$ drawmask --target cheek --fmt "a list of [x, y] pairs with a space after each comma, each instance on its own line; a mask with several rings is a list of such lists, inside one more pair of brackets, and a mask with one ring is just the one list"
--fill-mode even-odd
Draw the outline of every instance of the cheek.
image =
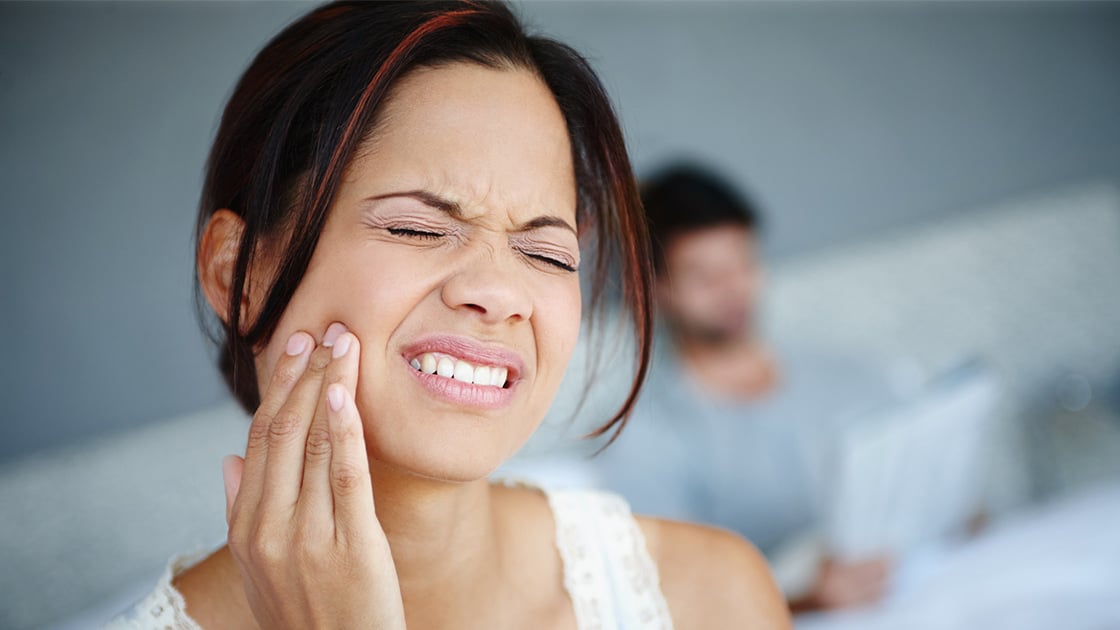
[[536, 322], [534, 326], [542, 366], [549, 368], [546, 377], [551, 388], [557, 388], [576, 344], [580, 330], [581, 314], [581, 298], [578, 280], [570, 284], [566, 284], [538, 300]]
[[318, 342], [330, 324], [337, 321], [346, 324], [358, 338], [362, 346], [363, 355], [384, 344], [384, 336], [394, 327], [393, 318], [398, 316], [409, 296], [402, 289], [401, 283], [392, 281], [394, 274], [385, 272], [384, 266], [355, 260], [353, 256], [320, 256], [316, 255], [288, 304], [266, 348], [257, 358], [258, 378], [263, 392], [276, 361], [284, 351], [288, 338], [297, 331], [307, 332]]
[[352, 326], [348, 319], [351, 309], [352, 293], [345, 290], [345, 285], [337, 276], [320, 273], [313, 266], [304, 277], [289, 303], [277, 328], [277, 338], [298, 330], [303, 330], [319, 341], [328, 326], [336, 320]]
[[347, 325], [363, 345], [363, 350], [373, 349], [374, 334], [384, 335], [396, 325], [402, 311], [416, 299], [411, 289], [417, 286], [417, 282], [402, 282], [400, 278], [407, 277], [402, 268], [402, 262], [388, 252], [339, 239], [331, 246], [323, 247], [328, 243], [325, 237], [289, 307], [294, 324], [320, 326], [312, 335], [320, 335], [331, 322], [338, 321]]
[[711, 299], [710, 292], [698, 281], [694, 280], [690, 280], [685, 282], [680, 283], [675, 291], [675, 303], [678, 309], [683, 312], [693, 314], [697, 311], [701, 311], [709, 308]]

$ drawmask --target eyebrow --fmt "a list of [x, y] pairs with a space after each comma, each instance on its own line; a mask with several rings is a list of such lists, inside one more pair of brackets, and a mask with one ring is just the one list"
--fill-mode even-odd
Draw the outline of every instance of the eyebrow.
[[[463, 214], [461, 206], [454, 201], [444, 198], [425, 190], [412, 190], [387, 193], [370, 197], [366, 200], [375, 201], [390, 198], [403, 197], [412, 198], [424, 204], [444, 212], [453, 218], [461, 219]], [[546, 227], [556, 227], [568, 230], [578, 236], [576, 228], [559, 216], [551, 215], [543, 215], [534, 218], [519, 226], [517, 231], [524, 232]]]

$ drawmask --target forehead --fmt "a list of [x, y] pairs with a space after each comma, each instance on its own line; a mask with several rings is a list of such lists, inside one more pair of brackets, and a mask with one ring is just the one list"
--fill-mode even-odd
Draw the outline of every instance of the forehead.
[[551, 213], [575, 222], [576, 186], [568, 133], [564, 118], [549, 89], [536, 75], [524, 69], [493, 69], [463, 62], [440, 67], [417, 69], [400, 81], [380, 113], [375, 130], [349, 169], [347, 183], [368, 193], [398, 190], [427, 190], [459, 204], [467, 216], [497, 212], [519, 217]]
[[691, 230], [672, 236], [665, 247], [666, 260], [669, 264], [689, 266], [700, 265], [720, 265], [742, 261], [744, 256], [752, 254], [754, 246], [754, 233], [748, 228], [733, 224], [725, 224]]

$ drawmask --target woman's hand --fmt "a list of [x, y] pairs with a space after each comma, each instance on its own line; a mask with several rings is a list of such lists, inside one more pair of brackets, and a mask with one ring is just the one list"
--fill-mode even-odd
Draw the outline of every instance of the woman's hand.
[[329, 327], [319, 347], [308, 333], [296, 332], [289, 340], [251, 424], [245, 458], [229, 456], [223, 464], [227, 499], [228, 545], [238, 567], [252, 612], [261, 628], [359, 628], [400, 629], [405, 627], [399, 584], [386, 537], [376, 517], [362, 425], [354, 400], [359, 364], [359, 340], [337, 322]]

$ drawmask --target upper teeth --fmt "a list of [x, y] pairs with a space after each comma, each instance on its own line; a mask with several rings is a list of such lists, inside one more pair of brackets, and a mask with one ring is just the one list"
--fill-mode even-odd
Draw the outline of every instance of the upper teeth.
[[475, 366], [465, 361], [444, 355], [438, 356], [432, 353], [425, 353], [409, 361], [414, 369], [430, 374], [436, 374], [443, 377], [452, 378], [462, 382], [489, 386], [504, 387], [508, 374], [508, 369], [504, 367], [490, 366]]

